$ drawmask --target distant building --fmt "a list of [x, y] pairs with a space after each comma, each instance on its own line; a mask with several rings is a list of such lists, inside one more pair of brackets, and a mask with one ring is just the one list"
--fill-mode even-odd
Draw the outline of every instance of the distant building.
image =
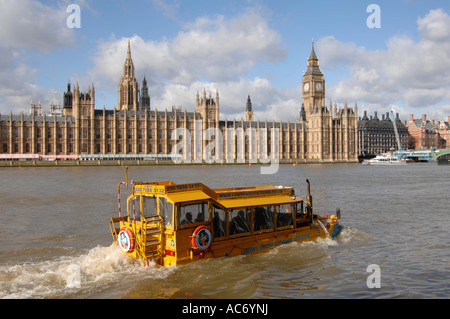
[[34, 104], [32, 100], [31, 99], [30, 106], [30, 115], [41, 116], [42, 114], [42, 106], [40, 101], [39, 100], [38, 104]]
[[414, 115], [411, 113], [409, 122], [406, 125], [411, 136], [413, 140], [414, 149], [421, 150], [433, 148], [435, 149], [446, 148], [447, 144], [447, 140], [440, 136], [440, 130], [447, 139], [448, 137], [448, 122], [438, 126], [434, 120], [427, 120], [427, 116], [424, 114], [421, 119], [414, 119]]
[[54, 115], [61, 116], [62, 114], [61, 106], [59, 100], [55, 105], [51, 100], [49, 107], [49, 115], [52, 116]]
[[[360, 156], [366, 156], [375, 155], [388, 152], [392, 149], [398, 150], [398, 147], [393, 123], [390, 117], [389, 113], [383, 114], [380, 121], [375, 111], [374, 116], [367, 117], [367, 111], [364, 111], [364, 116], [358, 121], [358, 141], [359, 145], [358, 150]], [[410, 138], [408, 130], [399, 118], [399, 114], [397, 112], [395, 121], [400, 141], [400, 145], [402, 149], [408, 149], [409, 147]]]
[[446, 141], [446, 145], [445, 148], [450, 148], [450, 116], [448, 116], [448, 120], [446, 121], [439, 121], [437, 125], [437, 130], [441, 138], [442, 138]]
[[[186, 161], [196, 160], [209, 150], [220, 161], [256, 162], [277, 159], [281, 161], [344, 162], [356, 162], [358, 158], [357, 104], [353, 109], [345, 103], [343, 109], [330, 101], [329, 108], [325, 104], [325, 78], [319, 67], [319, 60], [315, 52], [313, 44], [302, 81], [302, 102], [299, 117], [287, 122], [279, 121], [255, 121], [252, 103], [249, 95], [241, 120], [219, 120], [219, 90], [213, 95], [203, 90], [202, 95], [197, 92], [194, 110], [190, 112], [174, 107], [170, 110], [159, 111], [155, 108], [151, 111], [150, 94], [145, 77], [139, 90], [129, 43], [127, 54], [117, 92], [117, 105], [113, 110], [95, 109], [95, 89], [93, 84], [83, 93], [78, 84], [68, 86], [63, 95], [62, 116], [54, 112], [49, 117], [41, 113], [41, 105], [30, 104], [30, 115], [0, 115], [0, 155], [25, 154], [63, 158], [73, 156], [116, 158], [124, 155], [139, 158], [149, 157], [170, 159], [174, 149], [179, 146], [178, 154]], [[205, 135], [212, 132], [215, 137], [215, 144]], [[187, 133], [183, 137], [177, 136], [178, 131]], [[51, 106], [54, 111], [59, 107]], [[218, 157], [222, 152], [223, 158]]]
[[251, 100], [250, 95], [249, 95], [247, 100], [245, 114], [245, 121], [249, 122], [253, 122], [253, 115], [252, 104]]

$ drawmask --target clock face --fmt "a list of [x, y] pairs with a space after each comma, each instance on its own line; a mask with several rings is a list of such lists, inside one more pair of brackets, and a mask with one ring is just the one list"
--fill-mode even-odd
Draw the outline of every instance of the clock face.
[[315, 87], [317, 91], [322, 91], [322, 83], [319, 82], [315, 84]]
[[307, 92], [309, 91], [309, 83], [305, 83], [304, 86], [304, 91]]

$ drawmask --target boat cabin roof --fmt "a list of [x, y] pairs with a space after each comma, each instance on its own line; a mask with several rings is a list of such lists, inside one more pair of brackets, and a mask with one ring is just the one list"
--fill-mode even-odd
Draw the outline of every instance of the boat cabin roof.
[[135, 195], [150, 196], [163, 196], [175, 204], [189, 202], [201, 201], [211, 199], [226, 209], [232, 209], [242, 207], [260, 206], [278, 204], [287, 204], [304, 201], [303, 199], [295, 195], [293, 187], [277, 186], [263, 186], [249, 187], [229, 188], [211, 189], [202, 183], [180, 184], [178, 185], [170, 181], [165, 182], [149, 183], [135, 183]]

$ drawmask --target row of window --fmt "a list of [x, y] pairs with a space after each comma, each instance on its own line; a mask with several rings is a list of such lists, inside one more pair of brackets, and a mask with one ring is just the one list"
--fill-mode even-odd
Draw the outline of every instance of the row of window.
[[[46, 129], [46, 134], [45, 136], [49, 139], [54, 137], [54, 128], [50, 127]], [[7, 127], [3, 127], [2, 131], [1, 138], [6, 139], [9, 137], [9, 130]], [[25, 138], [31, 138], [32, 133], [32, 128], [24, 128], [24, 134], [23, 132]], [[126, 139], [133, 139], [135, 130], [131, 129], [126, 131]], [[14, 138], [20, 138], [20, 129], [16, 127], [17, 128], [13, 128], [13, 132], [12, 134]], [[64, 128], [57, 128], [57, 138], [64, 138]], [[40, 128], [36, 128], [36, 138], [40, 138], [44, 137], [43, 130]], [[124, 137], [123, 131], [120, 129], [116, 129], [116, 138], [121, 139]], [[68, 128], [67, 132], [68, 138], [74, 138], [74, 128]], [[82, 138], [88, 138], [88, 129], [81, 129], [80, 132]], [[142, 130], [137, 130], [137, 139], [143, 139], [145, 132]], [[164, 130], [158, 130], [157, 134], [157, 138], [161, 139], [165, 138]], [[107, 129], [104, 135], [108, 139], [112, 139], [112, 130]], [[97, 129], [95, 131], [95, 137], [98, 139], [102, 138], [101, 130]], [[148, 139], [153, 139], [153, 130], [148, 130]], [[248, 143], [248, 136], [246, 136], [246, 143]], [[283, 140], [284, 140], [286, 144], [286, 136]], [[295, 140], [291, 137], [291, 141]], [[268, 140], [270, 143], [270, 136]]]
[[[1, 136], [0, 137], [4, 139], [9, 139], [9, 130], [7, 127], [3, 127]], [[53, 133], [55, 129], [51, 128], [47, 128], [45, 137], [49, 139], [54, 137]], [[13, 138], [20, 138], [20, 128], [13, 128], [12, 134]], [[31, 138], [31, 128], [25, 128], [23, 134], [25, 138]], [[61, 139], [64, 138], [64, 130], [60, 127], [57, 131], [57, 137]], [[44, 137], [43, 133], [41, 128], [36, 128], [36, 138], [40, 138]], [[69, 139], [74, 138], [74, 129], [69, 128], [67, 134]], [[88, 129], [82, 129], [81, 134], [82, 138], [88, 138]], [[133, 135], [133, 130], [128, 130], [126, 135], [127, 139], [132, 139], [134, 134]], [[116, 135], [119, 140], [123, 138], [122, 130], [117, 130]], [[96, 129], [95, 135], [97, 139], [101, 139], [101, 131]], [[106, 130], [106, 138], [112, 138], [112, 130]], [[158, 139], [163, 139], [164, 134], [162, 130], [160, 130], [157, 135]], [[143, 137], [143, 131], [139, 130], [137, 133], [137, 138], [142, 139]], [[151, 139], [153, 138], [153, 132], [149, 130], [148, 134], [148, 138]]]
[[[8, 148], [8, 143], [1, 143], [1, 153], [22, 153], [18, 143], [13, 143], [12, 145], [13, 149], [10, 151]], [[55, 144], [50, 143], [46, 143], [45, 148], [46, 153], [53, 153], [54, 149], [54, 145], [56, 145], [56, 152], [60, 154], [65, 151], [63, 148], [63, 144], [59, 143]], [[123, 145], [119, 143], [117, 145], [116, 152], [121, 153], [124, 151], [130, 153], [134, 152], [132, 144]], [[150, 143], [148, 146], [148, 153], [156, 152], [156, 150], [160, 153], [164, 152], [164, 146], [160, 144], [155, 147]], [[31, 143], [25, 143], [23, 152], [26, 154], [32, 153]], [[36, 143], [34, 152], [39, 153], [43, 152], [44, 148], [43, 146], [44, 144]], [[88, 144], [82, 142], [80, 146], [82, 154], [89, 152], [88, 148]], [[67, 151], [69, 154], [74, 152], [74, 143], [67, 143]], [[103, 152], [100, 144], [95, 144], [95, 153], [99, 154]], [[137, 153], [140, 154], [144, 152], [144, 146], [141, 144], [137, 144]], [[112, 144], [106, 144], [106, 153], [112, 153]]]
[[[26, 143], [25, 145], [24, 143], [24, 154], [28, 154], [32, 153], [32, 151], [30, 143]], [[19, 144], [14, 142], [13, 146], [12, 153], [20, 153], [23, 151], [19, 151]], [[8, 143], [2, 143], [2, 148], [1, 146], [2, 153], [9, 153], [8, 147]], [[49, 143], [44, 145], [46, 145], [46, 152], [48, 153], [52, 153], [53, 151], [53, 144]], [[36, 145], [35, 153], [41, 153], [43, 150], [42, 144], [38, 143]], [[63, 151], [63, 145], [61, 144], [56, 144], [56, 152], [58, 153], [62, 153]], [[69, 153], [73, 153], [73, 144], [68, 144], [68, 151]]]
[[[265, 207], [245, 208], [226, 210], [213, 204], [212, 225], [213, 233], [215, 238], [219, 238], [241, 234], [248, 234], [254, 232], [263, 232], [293, 226], [296, 210], [298, 214], [302, 214], [303, 209], [303, 205], [285, 204], [281, 205], [269, 205]], [[176, 228], [194, 227], [198, 223], [209, 222], [210, 218], [208, 201], [186, 204], [182, 204], [176, 205], [176, 223], [174, 226], [172, 213], [173, 209], [173, 205], [164, 198], [160, 198], [143, 196], [136, 196], [133, 204], [133, 200], [128, 200], [128, 210], [130, 218], [140, 220], [141, 215], [148, 217], [157, 214], [157, 201], [159, 201], [160, 215], [164, 220], [164, 224]]]
[[287, 204], [285, 205], [280, 205], [263, 207], [259, 207], [252, 209], [246, 208], [230, 210], [226, 211], [214, 205], [213, 208], [213, 230], [215, 238], [220, 238], [228, 235], [247, 234], [253, 232], [257, 232], [272, 231], [272, 230], [294, 225], [294, 204]]
[[[9, 137], [9, 130], [7, 127], [3, 127], [1, 133], [1, 138], [6, 139], [10, 138]], [[19, 128], [13, 128], [12, 133], [13, 138], [19, 138], [20, 136], [19, 132]], [[31, 131], [33, 131], [29, 128], [25, 128], [24, 131], [24, 137], [27, 138], [31, 138]], [[54, 130], [51, 128], [47, 128], [47, 132], [46, 137], [50, 139], [54, 137], [53, 132]], [[43, 130], [40, 128], [36, 128], [36, 138], [42, 138], [43, 136]], [[57, 132], [57, 137], [59, 138], [63, 138], [63, 129], [58, 129]], [[69, 128], [68, 132], [68, 136], [69, 138], [73, 138], [73, 130]]]

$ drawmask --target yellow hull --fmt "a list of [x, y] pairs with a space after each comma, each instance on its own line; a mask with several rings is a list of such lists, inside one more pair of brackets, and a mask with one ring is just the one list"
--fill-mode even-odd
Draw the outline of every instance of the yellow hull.
[[[131, 258], [142, 261], [143, 265], [148, 265], [151, 260], [163, 266], [172, 266], [181, 265], [200, 260], [210, 258], [229, 257], [254, 254], [267, 252], [272, 249], [284, 244], [295, 242], [315, 241], [319, 238], [331, 238], [334, 227], [339, 227], [337, 220], [327, 219], [322, 219], [323, 224], [328, 224], [330, 228], [324, 230], [316, 220], [314, 227], [307, 226], [289, 229], [273, 232], [269, 232], [223, 240], [213, 241], [210, 247], [206, 250], [194, 249], [190, 241], [192, 229], [188, 229], [179, 232], [169, 231], [164, 232], [165, 244], [157, 247], [158, 254], [153, 257], [143, 258], [144, 253], [139, 248], [138, 240], [136, 240], [135, 248], [131, 251], [125, 253]], [[140, 222], [120, 222], [121, 229], [125, 227], [131, 229], [134, 233], [138, 233], [142, 231], [142, 226]], [[172, 252], [173, 256], [166, 254], [168, 252]]]
[[320, 226], [319, 226], [314, 228], [304, 227], [305, 228], [287, 230], [276, 232], [237, 238], [229, 240], [214, 242], [210, 250], [203, 252], [199, 250], [190, 250], [189, 256], [177, 257], [165, 256], [163, 259], [163, 265], [168, 266], [186, 264], [190, 262], [209, 258], [230, 257], [242, 255], [247, 255], [267, 252], [272, 249], [284, 244], [293, 243], [291, 242], [313, 241], [319, 238], [328, 238]]

